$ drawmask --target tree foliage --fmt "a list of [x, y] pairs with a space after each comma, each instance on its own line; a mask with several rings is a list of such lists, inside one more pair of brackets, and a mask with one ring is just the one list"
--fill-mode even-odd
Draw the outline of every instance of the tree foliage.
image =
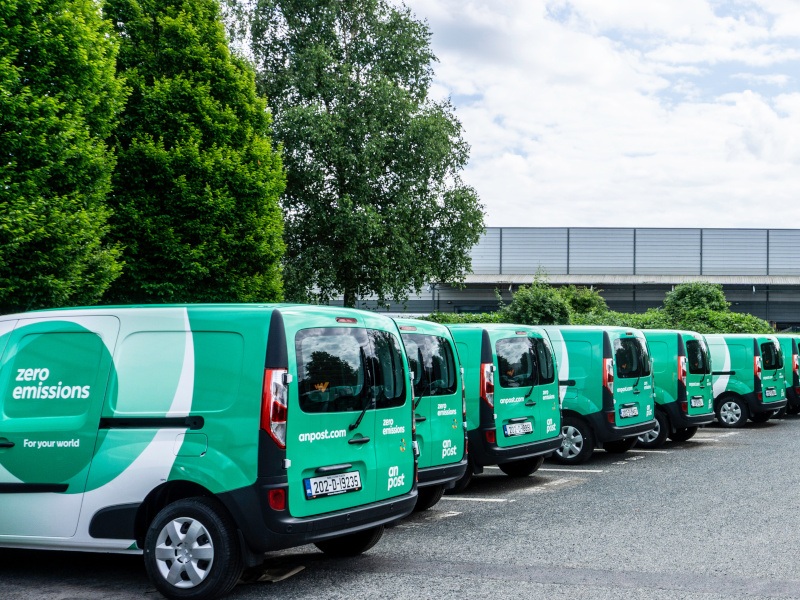
[[600, 295], [599, 291], [582, 286], [569, 285], [557, 288], [560, 295], [568, 304], [572, 313], [578, 314], [593, 313], [597, 313], [601, 314], [608, 310], [607, 304], [604, 298]]
[[249, 16], [253, 54], [259, 66], [260, 87], [270, 101], [275, 117], [275, 134], [283, 145], [288, 187], [283, 198], [287, 252], [285, 264], [287, 295], [296, 300], [325, 300], [343, 294], [346, 305], [354, 305], [357, 298], [376, 295], [380, 304], [390, 298], [401, 302], [428, 282], [459, 282], [470, 267], [469, 251], [483, 231], [483, 212], [475, 191], [460, 180], [460, 172], [467, 163], [469, 150], [449, 102], [433, 102], [428, 97], [434, 59], [427, 25], [413, 18], [408, 9], [383, 0], [256, 0]]
[[50, 306], [89, 304], [97, 301], [120, 270], [118, 249], [106, 242], [108, 211], [104, 205], [114, 161], [106, 143], [125, 95], [115, 73], [116, 44], [107, 24], [102, 20], [97, 3], [91, 0], [4, 0], [0, 5], [0, 312], [10, 312]]
[[721, 285], [702, 281], [679, 284], [671, 291], [666, 294], [663, 304], [664, 310], [674, 317], [695, 309], [702, 309], [725, 312], [729, 310], [729, 304], [726, 300]]
[[109, 298], [124, 302], [267, 301], [282, 298], [280, 263], [283, 254], [282, 217], [277, 198], [286, 185], [281, 162], [270, 141], [271, 120], [264, 100], [257, 97], [254, 72], [243, 59], [230, 54], [216, 0], [107, 0], [107, 9], [120, 37], [119, 69], [131, 92], [115, 138], [119, 160], [109, 201], [116, 211], [112, 221], [114, 237], [124, 244], [125, 272], [113, 286]]
[[529, 286], [521, 286], [513, 295], [511, 303], [500, 311], [500, 320], [505, 322], [529, 325], [539, 325], [568, 324], [570, 317], [570, 308], [568, 303], [561, 295], [558, 290], [543, 282], [538, 281]]

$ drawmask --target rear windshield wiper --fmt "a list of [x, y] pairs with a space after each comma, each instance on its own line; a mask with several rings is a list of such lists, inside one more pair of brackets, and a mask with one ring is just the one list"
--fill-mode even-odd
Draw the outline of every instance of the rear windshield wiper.
[[374, 392], [371, 399], [367, 402], [366, 402], [364, 407], [360, 413], [357, 419], [354, 423], [349, 426], [349, 430], [355, 430], [360, 424], [367, 411], [370, 407], [374, 407], [376, 403], [376, 398]]

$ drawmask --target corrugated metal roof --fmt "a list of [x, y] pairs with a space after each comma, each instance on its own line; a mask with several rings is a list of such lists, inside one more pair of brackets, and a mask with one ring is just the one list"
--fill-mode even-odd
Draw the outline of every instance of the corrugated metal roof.
[[[550, 274], [546, 276], [547, 283], [561, 285], [643, 285], [647, 284], [658, 285], [669, 285], [699, 281], [728, 285], [755, 285], [796, 286], [800, 285], [800, 276], [773, 276], [753, 275], [749, 276], [673, 275], [577, 275]], [[536, 276], [535, 274], [517, 274], [513, 275], [497, 274], [492, 275], [484, 274], [473, 274], [465, 276], [465, 284], [512, 284], [516, 285], [531, 284]]]

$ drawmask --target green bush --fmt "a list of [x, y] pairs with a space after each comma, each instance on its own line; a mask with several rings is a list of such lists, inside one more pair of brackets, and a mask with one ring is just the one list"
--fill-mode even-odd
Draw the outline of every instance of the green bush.
[[421, 317], [421, 319], [431, 321], [442, 324], [455, 324], [478, 323], [482, 324], [493, 323], [497, 323], [501, 322], [499, 312], [487, 313], [446, 313], [436, 312], [426, 317]]
[[568, 304], [572, 312], [580, 314], [592, 313], [601, 314], [609, 310], [604, 298], [600, 295], [599, 290], [596, 290], [581, 286], [570, 285], [559, 288], [558, 292], [561, 296]]
[[768, 322], [749, 314], [736, 313], [728, 311], [722, 311], [697, 308], [682, 314], [676, 321], [676, 328], [694, 331], [701, 333], [775, 333]]
[[530, 325], [568, 324], [570, 320], [570, 308], [568, 303], [560, 293], [554, 288], [545, 283], [536, 281], [530, 286], [521, 286], [513, 296], [511, 304], [499, 311], [501, 320], [505, 322]]
[[681, 315], [696, 309], [705, 309], [715, 311], [729, 311], [729, 304], [725, 298], [723, 290], [721, 285], [701, 281], [677, 285], [672, 291], [667, 293], [663, 302], [664, 310], [674, 316]]

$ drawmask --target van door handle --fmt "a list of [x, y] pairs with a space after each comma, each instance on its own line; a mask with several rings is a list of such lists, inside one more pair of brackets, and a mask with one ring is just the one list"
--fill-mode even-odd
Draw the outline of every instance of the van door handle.
[[10, 448], [15, 446], [15, 442], [5, 439], [1, 440], [0, 441], [0, 448]]
[[641, 392], [638, 388], [634, 388], [633, 393], [634, 394], [640, 394]]
[[528, 420], [528, 417], [518, 417], [520, 418], [515, 418], [509, 419], [508, 423], [513, 423], [524, 422]]
[[367, 443], [371, 440], [370, 439], [369, 437], [362, 437], [358, 438], [353, 438], [349, 440], [348, 441], [349, 444], [362, 444]]
[[534, 400], [529, 400], [525, 402], [525, 406], [534, 406], [536, 405], [536, 401]]
[[317, 468], [315, 472], [318, 474], [328, 474], [342, 472], [352, 468], [352, 464], [349, 463], [335, 465], [325, 466]]
[[415, 422], [420, 423], [418, 422], [423, 422], [427, 420], [427, 417], [418, 415], [415, 415]]

